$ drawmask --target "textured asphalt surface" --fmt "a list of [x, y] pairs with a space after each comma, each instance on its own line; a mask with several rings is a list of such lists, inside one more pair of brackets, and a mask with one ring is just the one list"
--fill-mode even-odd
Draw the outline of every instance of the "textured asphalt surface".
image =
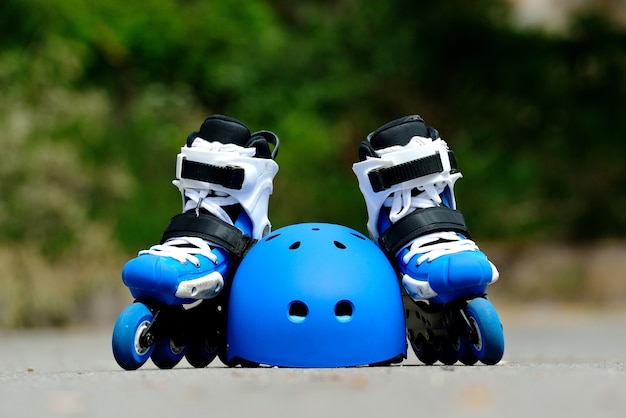
[[496, 366], [424, 366], [411, 354], [403, 363], [389, 367], [368, 367], [333, 369], [258, 368], [254, 369], [226, 368], [217, 360], [205, 369], [193, 369], [184, 361], [172, 370], [158, 370], [149, 362], [137, 371], [123, 371], [114, 361], [110, 349], [111, 331], [107, 326], [66, 330], [39, 330], [23, 332], [0, 332], [0, 417], [170, 417], [174, 416], [239, 417], [379, 417], [413, 416], [418, 417], [622, 417], [626, 416], [626, 312], [574, 310], [545, 306], [501, 309], [494, 300], [504, 325], [506, 345], [504, 360]]

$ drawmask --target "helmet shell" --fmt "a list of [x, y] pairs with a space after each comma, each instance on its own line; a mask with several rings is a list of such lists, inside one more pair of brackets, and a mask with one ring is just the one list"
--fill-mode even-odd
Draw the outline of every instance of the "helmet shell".
[[227, 360], [235, 364], [244, 361], [259, 364], [288, 367], [343, 367], [400, 361], [406, 357], [406, 335], [404, 313], [397, 275], [382, 251], [370, 240], [358, 232], [343, 226], [324, 223], [303, 223], [280, 228], [259, 241], [246, 255], [235, 274], [231, 288], [226, 332], [228, 345]]

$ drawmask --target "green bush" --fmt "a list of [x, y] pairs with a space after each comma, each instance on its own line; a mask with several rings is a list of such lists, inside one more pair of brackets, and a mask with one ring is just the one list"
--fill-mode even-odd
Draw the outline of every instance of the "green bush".
[[[58, 0], [4, 0], [0, 8], [0, 242], [7, 248], [24, 248], [56, 269], [80, 252], [95, 230], [109, 241], [102, 243], [103, 258], [130, 258], [138, 250], [155, 243], [168, 219], [180, 210], [180, 196], [170, 182], [174, 175], [175, 156], [187, 137], [209, 114], [220, 113], [239, 118], [253, 130], [272, 129], [281, 138], [280, 167], [269, 212], [275, 227], [302, 221], [338, 222], [365, 232], [366, 211], [350, 166], [356, 161], [358, 145], [369, 132], [393, 118], [418, 112], [443, 135], [455, 151], [465, 178], [457, 184], [457, 198], [475, 238], [524, 242], [552, 238], [575, 240], [623, 236], [626, 231], [624, 180], [626, 121], [621, 114], [626, 105], [626, 30], [594, 10], [577, 17], [566, 34], [551, 34], [513, 27], [505, 2], [414, 2], [399, 0], [389, 2], [273, 1], [264, 2], [155, 0], [149, 4], [116, 0], [77, 3]], [[98, 266], [98, 260], [84, 259], [85, 266]]]

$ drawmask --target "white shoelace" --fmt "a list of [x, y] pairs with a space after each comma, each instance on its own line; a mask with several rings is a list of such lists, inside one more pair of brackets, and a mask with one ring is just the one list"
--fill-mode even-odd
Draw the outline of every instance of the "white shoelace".
[[[150, 249], [140, 251], [139, 255], [148, 254], [172, 258], [183, 264], [190, 262], [196, 266], [201, 265], [197, 255], [202, 255], [210, 259], [213, 263], [217, 263], [217, 256], [213, 253], [210, 245], [204, 239], [193, 237], [180, 237], [171, 239], [162, 244], [154, 245]], [[208, 189], [184, 189], [186, 200], [184, 211], [195, 210], [197, 216], [202, 208], [223, 221], [233, 225], [233, 221], [222, 207], [239, 203], [236, 199], [227, 194]], [[254, 156], [256, 151], [254, 148], [246, 148], [233, 144], [223, 144], [219, 142], [209, 142], [200, 138], [196, 138], [191, 146], [213, 151], [226, 152], [234, 152], [246, 156]]]
[[[406, 265], [415, 254], [422, 254], [417, 260], [417, 266], [427, 261], [431, 261], [441, 256], [466, 251], [479, 251], [478, 247], [472, 240], [464, 238], [454, 232], [435, 232], [418, 238], [413, 241], [408, 252], [403, 257], [403, 261]], [[423, 190], [413, 197], [411, 189], [398, 190], [385, 201], [384, 206], [390, 207], [390, 221], [394, 223], [417, 209], [442, 206], [442, 201], [440, 195], [445, 189], [446, 185], [443, 183], [423, 184]], [[380, 155], [394, 151], [398, 147], [392, 147], [379, 151]], [[422, 144], [429, 139], [415, 137], [411, 140]]]
[[417, 260], [417, 266], [427, 261], [431, 261], [441, 256], [466, 251], [478, 251], [479, 249], [475, 242], [469, 239], [464, 239], [454, 232], [437, 232], [420, 237], [413, 241], [409, 251], [403, 256], [403, 261], [406, 265], [415, 254], [423, 254]]
[[233, 221], [227, 213], [222, 207], [238, 203], [236, 199], [227, 194], [222, 193], [222, 194], [210, 190], [190, 189], [185, 189], [185, 195], [188, 199], [185, 204], [184, 211], [195, 210], [198, 216], [200, 209], [204, 209], [218, 218], [223, 221], [233, 225]]
[[210, 259], [213, 263], [217, 263], [217, 256], [213, 253], [211, 248], [207, 242], [200, 238], [192, 237], [181, 237], [172, 239], [163, 244], [154, 245], [150, 249], [140, 251], [139, 255], [149, 254], [153, 255], [173, 258], [183, 264], [190, 262], [197, 267], [201, 266], [197, 255], [202, 255]]

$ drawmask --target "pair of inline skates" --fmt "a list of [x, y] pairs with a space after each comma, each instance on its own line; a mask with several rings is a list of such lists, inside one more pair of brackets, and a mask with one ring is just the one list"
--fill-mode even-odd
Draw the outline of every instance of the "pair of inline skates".
[[[206, 118], [199, 131], [191, 133], [177, 157], [175, 184], [182, 194], [183, 211], [170, 220], [159, 244], [141, 252], [124, 266], [121, 277], [135, 299], [119, 316], [113, 330], [113, 352], [118, 365], [127, 370], [138, 369], [150, 358], [158, 368], [172, 368], [184, 358], [194, 367], [205, 367], [218, 356], [227, 365], [249, 365], [244, 361], [234, 362], [228, 354], [227, 321], [230, 290], [238, 266], [252, 247], [269, 234], [268, 203], [278, 166], [275, 160], [279, 146], [278, 136], [269, 131], [252, 132], [242, 123], [226, 116], [216, 115]], [[367, 227], [372, 240], [385, 255], [399, 279], [407, 338], [417, 357], [424, 363], [496, 364], [501, 360], [504, 348], [502, 327], [496, 311], [486, 297], [486, 287], [498, 279], [498, 271], [471, 239], [462, 214], [456, 210], [454, 184], [461, 177], [453, 154], [434, 128], [427, 126], [419, 116], [409, 116], [388, 123], [371, 133], [359, 147], [359, 161], [353, 165], [368, 211]]]

